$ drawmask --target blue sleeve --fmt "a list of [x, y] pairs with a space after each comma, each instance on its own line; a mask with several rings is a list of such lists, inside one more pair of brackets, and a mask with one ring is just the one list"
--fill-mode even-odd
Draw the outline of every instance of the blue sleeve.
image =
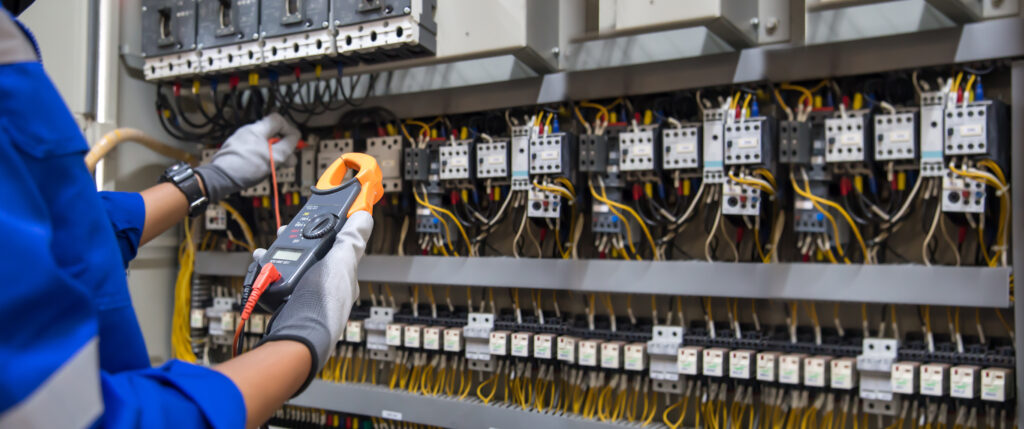
[[134, 259], [137, 253], [145, 221], [145, 205], [141, 194], [125, 192], [100, 192], [99, 194], [115, 234], [124, 266], [127, 267], [129, 262]]
[[222, 374], [211, 369], [174, 360], [160, 367], [112, 374], [104, 372], [101, 376], [105, 410], [100, 426], [108, 428], [126, 428], [145, 427], [153, 429], [165, 428], [200, 428], [205, 427], [221, 429], [246, 427], [246, 409], [241, 393], [232, 381]]

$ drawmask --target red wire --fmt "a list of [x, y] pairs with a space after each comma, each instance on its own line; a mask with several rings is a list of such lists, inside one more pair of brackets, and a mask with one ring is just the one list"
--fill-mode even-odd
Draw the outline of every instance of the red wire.
[[249, 318], [259, 299], [268, 286], [282, 277], [272, 262], [268, 264], [261, 269], [253, 284], [252, 290], [247, 300], [239, 317], [239, 322], [236, 328], [233, 340], [232, 351], [232, 357], [236, 356], [238, 348], [238, 342], [245, 323]]
[[272, 144], [279, 139], [270, 139], [268, 142], [268, 150], [270, 165], [272, 183], [272, 187], [274, 206], [274, 210], [276, 222], [276, 226], [279, 230], [281, 226], [281, 220], [279, 206], [279, 199], [275, 165], [274, 166], [273, 149]]

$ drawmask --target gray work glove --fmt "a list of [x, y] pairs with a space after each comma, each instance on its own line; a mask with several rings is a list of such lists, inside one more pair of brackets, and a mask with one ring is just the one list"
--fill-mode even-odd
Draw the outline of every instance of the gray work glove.
[[279, 114], [273, 113], [258, 121], [244, 126], [235, 131], [214, 155], [210, 163], [198, 167], [193, 170], [201, 176], [209, 200], [215, 203], [229, 195], [257, 184], [270, 175], [268, 139], [278, 137], [282, 140], [272, 145], [275, 167], [286, 161], [293, 152], [301, 136], [300, 131]]
[[[359, 290], [356, 272], [358, 263], [362, 256], [373, 227], [373, 219], [369, 212], [359, 211], [350, 216], [336, 238], [335, 244], [322, 260], [313, 265], [300, 280], [293, 293], [273, 318], [267, 335], [261, 342], [284, 340], [293, 340], [305, 344], [310, 350], [313, 359], [309, 377], [299, 392], [303, 390], [325, 364], [330, 353], [341, 336], [353, 305], [358, 298]], [[258, 260], [264, 255], [265, 249], [256, 249], [253, 257]]]

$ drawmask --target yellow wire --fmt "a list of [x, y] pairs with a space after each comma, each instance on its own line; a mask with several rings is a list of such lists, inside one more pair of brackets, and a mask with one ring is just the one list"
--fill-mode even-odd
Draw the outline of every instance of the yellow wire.
[[588, 183], [592, 196], [605, 204], [627, 211], [637, 220], [649, 243], [652, 251], [652, 255], [656, 258], [658, 254], [655, 243], [649, 231], [642, 218], [631, 208], [625, 205], [617, 203], [597, 194], [593, 187], [593, 183]]
[[976, 78], [976, 75], [972, 74], [970, 74], [970, 76], [966, 84], [963, 89], [965, 98], [969, 97], [970, 96], [966, 94], [970, 91], [973, 84]]
[[738, 183], [757, 188], [771, 195], [775, 195], [775, 190], [759, 182], [741, 177], [735, 176], [729, 171], [728, 177], [732, 180]]
[[[619, 210], [614, 207], [609, 205], [609, 210], [622, 221], [626, 231], [627, 244], [631, 252], [639, 259], [641, 259], [633, 244], [632, 231], [629, 223]], [[606, 189], [602, 187], [601, 197], [607, 199]], [[590, 185], [591, 191], [593, 195], [593, 186]], [[625, 259], [629, 259], [627, 254]], [[595, 198], [596, 194], [594, 194]]]
[[791, 176], [792, 188], [799, 194], [810, 200], [814, 207], [828, 219], [833, 230], [833, 238], [836, 246], [839, 253], [840, 257], [844, 257], [845, 253], [839, 238], [840, 237], [838, 228], [838, 224], [833, 216], [825, 209], [813, 199], [808, 197], [810, 193], [809, 189], [805, 192], [798, 186], [795, 180]]
[[804, 193], [798, 190], [799, 193], [806, 198], [812, 199], [836, 209], [846, 220], [854, 234], [863, 253], [866, 264], [870, 264], [868, 251], [866, 245], [857, 225], [846, 211], [846, 210], [837, 204], [829, 200], [815, 196], [810, 193], [810, 188], [809, 184], [805, 179], [805, 186], [808, 190]]
[[804, 105], [807, 103], [803, 100], [808, 99], [813, 100], [813, 92], [804, 87], [799, 85], [787, 84], [780, 85], [780, 89], [787, 90], [793, 90], [801, 92], [803, 94], [798, 101], [798, 105]]
[[455, 221], [457, 226], [458, 226], [468, 249], [471, 245], [465, 233], [458, 221], [452, 214], [446, 210], [431, 204], [427, 201], [420, 198], [415, 187], [412, 189], [415, 200], [420, 204], [427, 208], [431, 212], [433, 216], [441, 221], [444, 228], [447, 240], [447, 244], [450, 250], [458, 256], [454, 248], [451, 243], [451, 237], [448, 225], [444, 218], [436, 213], [439, 211], [447, 212]]
[[425, 135], [429, 137], [431, 133], [429, 125], [420, 121], [410, 120], [405, 121], [406, 124], [415, 125], [419, 126], [421, 128], [420, 135]]
[[545, 134], [549, 134], [552, 133], [551, 126], [552, 121], [554, 117], [554, 113], [549, 113], [549, 114], [545, 122], [545, 129], [544, 127]]
[[243, 232], [243, 236], [248, 244], [248, 249], [251, 253], [255, 249], [255, 245], [251, 228], [245, 220], [237, 210], [229, 204], [221, 200], [218, 204], [228, 212], [232, 218], [234, 220], [238, 223]]
[[951, 94], [952, 93], [956, 93], [958, 92], [960, 83], [963, 76], [963, 72], [959, 72], [955, 79], [953, 84], [950, 89]]
[[743, 111], [747, 111], [750, 102], [753, 95], [748, 93], [744, 100], [742, 108]]
[[579, 103], [579, 107], [587, 107], [596, 109], [600, 112], [598, 117], [598, 120], [603, 113], [605, 121], [610, 121], [610, 117], [607, 107], [594, 103], [585, 101]]

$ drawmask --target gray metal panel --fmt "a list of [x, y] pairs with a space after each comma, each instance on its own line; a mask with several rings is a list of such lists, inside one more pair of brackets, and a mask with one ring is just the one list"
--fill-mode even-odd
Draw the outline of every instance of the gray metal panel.
[[198, 7], [197, 30], [197, 43], [199, 49], [223, 46], [257, 39], [259, 31], [259, 2], [254, 0], [231, 0], [226, 9], [220, 0], [199, 0]]
[[338, 384], [315, 380], [302, 394], [290, 400], [288, 404], [377, 417], [399, 417], [403, 421], [449, 428], [560, 428], [564, 429], [621, 428], [627, 426], [620, 424], [613, 424], [576, 417], [561, 416], [524, 410], [503, 405], [486, 405], [475, 399], [459, 400], [441, 396], [432, 397], [409, 393], [377, 386], [354, 384]]
[[[1011, 116], [1011, 130], [1012, 140], [1018, 144], [1011, 144], [1011, 166], [1010, 171], [1019, 172], [1011, 176], [1011, 189], [1024, 185], [1024, 166], [1024, 147], [1020, 144], [1024, 139], [1024, 107], [1024, 75], [1024, 61], [1017, 61], [1012, 64], [1011, 81], [1012, 103], [1016, 108], [1012, 109]], [[1010, 248], [1015, 250], [1012, 255], [1012, 266], [1024, 267], [1024, 248], [1024, 216], [1019, 215], [1024, 209], [1024, 201], [1019, 196], [1013, 200], [1011, 209], [1018, 215], [1012, 217], [1012, 239]], [[1024, 308], [1015, 305], [1014, 318], [1015, 332], [1024, 332]], [[1024, 386], [1024, 359], [1017, 359], [1015, 372], [1016, 378], [1016, 386]], [[1024, 337], [1018, 334], [1015, 338], [1014, 348], [1018, 353], [1024, 349]], [[1016, 398], [1018, 410], [1024, 410], [1024, 396], [1018, 393]]]
[[[489, 287], [507, 287], [568, 290], [587, 292], [621, 292], [625, 286], [633, 293], [768, 299], [801, 299], [831, 301], [1000, 307], [1009, 307], [1008, 268], [966, 267], [906, 265], [840, 265], [792, 263], [772, 264], [740, 263], [710, 263], [694, 261], [673, 261], [651, 262], [638, 261], [487, 258], [448, 258], [440, 257], [367, 255], [362, 259], [358, 272], [359, 281]], [[243, 276], [251, 258], [247, 253], [199, 252], [194, 270], [198, 274]]]

